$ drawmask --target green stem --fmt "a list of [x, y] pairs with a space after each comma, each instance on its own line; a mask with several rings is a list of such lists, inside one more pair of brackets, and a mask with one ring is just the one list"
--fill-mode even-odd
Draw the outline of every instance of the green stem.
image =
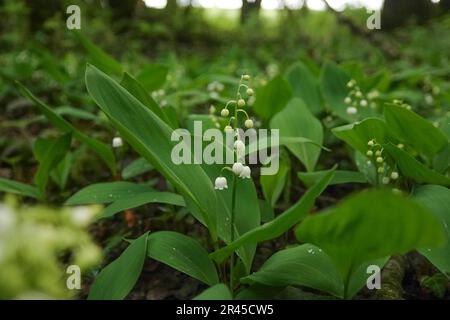
[[[231, 228], [230, 232], [231, 236], [231, 242], [230, 243], [234, 241], [235, 235], [234, 225], [235, 217], [235, 210], [236, 196], [237, 182], [236, 175], [233, 175], [233, 187], [232, 194], [231, 213], [230, 226]], [[233, 277], [234, 263], [234, 251], [230, 258], [230, 288], [232, 295], [234, 291], [234, 281]]]

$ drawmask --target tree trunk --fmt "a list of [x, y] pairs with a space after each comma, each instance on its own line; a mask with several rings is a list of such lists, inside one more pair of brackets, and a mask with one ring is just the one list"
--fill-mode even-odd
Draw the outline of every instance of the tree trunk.
[[435, 5], [429, 0], [385, 0], [382, 10], [381, 21], [382, 29], [390, 30], [401, 26], [408, 22], [412, 18], [416, 19], [419, 24], [423, 23], [433, 16], [435, 11]]
[[243, 0], [242, 3], [240, 19], [241, 24], [243, 24], [253, 15], [257, 18], [261, 7], [261, 0], [256, 0], [252, 1], [248, 0]]

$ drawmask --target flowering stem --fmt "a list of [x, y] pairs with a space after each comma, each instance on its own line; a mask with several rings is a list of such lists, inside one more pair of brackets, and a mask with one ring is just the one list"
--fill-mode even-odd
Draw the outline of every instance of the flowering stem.
[[[236, 186], [237, 182], [236, 175], [233, 174], [232, 194], [231, 213], [230, 225], [231, 231], [230, 229], [231, 242], [233, 242], [235, 236], [234, 232], [235, 214], [236, 191]], [[234, 263], [235, 253], [233, 252], [230, 258], [230, 273], [229, 277], [230, 283], [230, 290], [233, 297], [234, 294], [234, 281], [233, 277]], [[236, 104], [234, 111], [234, 130], [236, 130], [238, 125], [238, 109]], [[242, 87], [243, 76], [241, 76], [236, 96], [236, 101], [238, 101], [241, 96], [240, 91], [241, 85]]]

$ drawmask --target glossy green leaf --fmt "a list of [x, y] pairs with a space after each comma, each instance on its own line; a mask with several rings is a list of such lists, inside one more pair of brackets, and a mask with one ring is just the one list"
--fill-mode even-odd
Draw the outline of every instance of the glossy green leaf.
[[283, 161], [280, 161], [279, 166], [278, 172], [274, 175], [260, 175], [260, 182], [261, 186], [265, 199], [269, 202], [272, 207], [274, 207], [282, 192], [286, 183], [287, 176], [289, 171], [289, 167], [287, 163]]
[[144, 158], [138, 158], [129, 164], [123, 169], [121, 174], [122, 178], [126, 180], [142, 174], [150, 171], [154, 169], [152, 165]]
[[283, 109], [286, 105], [292, 98], [292, 94], [291, 89], [289, 84], [282, 76], [278, 76], [271, 80], [264, 86], [256, 89], [255, 95], [256, 99], [255, 103], [253, 107], [254, 112], [264, 119], [270, 119], [274, 115]]
[[3, 178], [0, 177], [0, 191], [8, 193], [11, 193], [29, 197], [34, 198], [39, 198], [40, 196], [38, 188], [32, 185], [27, 184], [16, 181]]
[[230, 291], [226, 285], [222, 283], [220, 283], [208, 288], [201, 293], [192, 299], [195, 300], [232, 300], [232, 295]]
[[201, 222], [207, 226], [213, 238], [216, 238], [217, 219], [216, 214], [217, 199], [210, 179], [199, 165], [177, 165], [172, 161], [171, 154], [175, 143], [171, 141], [172, 129], [164, 122], [121, 86], [101, 71], [92, 66], [88, 66], [86, 72], [86, 84], [90, 94], [101, 109], [109, 118], [124, 139], [139, 153], [145, 158], [174, 185], [185, 198], [187, 205], [194, 216]]
[[[302, 100], [295, 98], [288, 103], [286, 107], [272, 118], [270, 125], [271, 129], [280, 129], [280, 137], [303, 137], [312, 140], [318, 145], [322, 145], [323, 139], [323, 129], [321, 123], [308, 109]], [[288, 143], [287, 147], [305, 166], [308, 171], [313, 171], [322, 150], [315, 145], [303, 143]]]
[[[430, 211], [413, 201], [389, 190], [375, 190], [362, 192], [357, 195], [345, 200], [335, 207], [323, 213], [306, 218], [295, 231], [297, 237], [300, 241], [312, 243], [322, 249], [332, 258], [345, 282], [348, 283], [350, 277], [362, 263], [394, 254], [401, 254], [411, 250], [425, 247], [442, 245], [445, 239], [442, 225]], [[349, 297], [347, 289], [345, 297]]]
[[[261, 222], [261, 217], [256, 188], [252, 180], [248, 179], [237, 179], [236, 180], [236, 199], [235, 210], [234, 233], [234, 240], [247, 232], [259, 226]], [[232, 192], [234, 186], [232, 173], [228, 172], [223, 173], [228, 182], [228, 189], [222, 190], [217, 192], [218, 201], [218, 205], [221, 209], [218, 218], [218, 234], [226, 243], [230, 243], [232, 230], [231, 221], [231, 214]], [[246, 272], [249, 272], [251, 267], [256, 248], [256, 243], [247, 243], [237, 249], [237, 254], [241, 259], [244, 264]], [[221, 166], [205, 166], [205, 171], [209, 174], [212, 179], [220, 175]]]
[[321, 71], [320, 80], [320, 85], [321, 91], [327, 105], [331, 111], [335, 112], [339, 117], [345, 120], [351, 120], [351, 119], [346, 112], [347, 106], [344, 102], [345, 98], [349, 91], [346, 85], [350, 79], [349, 75], [344, 72], [340, 67], [335, 64], [330, 62], [326, 62], [323, 66]]
[[87, 52], [89, 57], [88, 61], [103, 71], [109, 74], [121, 74], [123, 69], [121, 64], [117, 60], [112, 57], [91, 41], [80, 32], [75, 30], [74, 33]]
[[125, 73], [120, 84], [130, 93], [137, 99], [145, 106], [147, 107], [154, 113], [168, 124], [171, 125], [167, 118], [165, 114], [158, 104], [154, 100], [142, 85], [137, 80], [127, 73]]
[[307, 191], [300, 199], [297, 203], [271, 221], [249, 231], [225, 247], [218, 250], [211, 254], [212, 258], [219, 263], [224, 261], [230, 254], [238, 248], [247, 243], [256, 243], [275, 238], [281, 235], [303, 219], [306, 216], [313, 205], [316, 199], [325, 189], [331, 180], [334, 174], [334, 170], [330, 170], [319, 182], [309, 189]]
[[305, 104], [312, 113], [317, 114], [322, 110], [320, 93], [317, 79], [315, 77], [303, 63], [298, 62], [293, 65], [286, 71], [285, 78], [291, 86], [294, 97], [301, 98], [305, 103]]
[[168, 72], [169, 70], [167, 66], [159, 64], [149, 64], [144, 66], [140, 73], [138, 74], [137, 79], [143, 86], [147, 91], [154, 91], [162, 87], [166, 81]]
[[434, 170], [430, 169], [418, 161], [410, 155], [405, 151], [391, 144], [388, 144], [383, 147], [389, 154], [389, 155], [395, 159], [396, 165], [399, 167], [401, 174], [412, 179], [418, 183], [434, 184], [443, 185], [450, 185], [450, 178], [440, 174]]
[[119, 200], [127, 199], [128, 197], [132, 197], [138, 194], [143, 193], [154, 192], [153, 189], [145, 185], [122, 181], [115, 182], [111, 182], [92, 184], [80, 190], [73, 195], [66, 201], [65, 205], [73, 205], [96, 204], [110, 203]]
[[388, 104], [384, 108], [384, 116], [389, 129], [402, 142], [412, 146], [419, 152], [431, 157], [444, 148], [449, 142], [445, 134], [439, 129], [435, 127], [432, 123], [418, 115], [412, 111], [397, 105]]
[[38, 138], [35, 142], [33, 147], [35, 156], [39, 163], [38, 169], [34, 177], [34, 181], [38, 187], [42, 195], [44, 195], [46, 186], [50, 176], [51, 171], [54, 170], [59, 163], [66, 155], [69, 150], [71, 142], [71, 134], [69, 133], [55, 139], [50, 139]]
[[88, 299], [93, 300], [117, 300], [124, 299], [134, 287], [141, 273], [147, 254], [147, 243], [148, 233], [147, 232], [132, 242], [118, 258], [106, 266], [96, 277], [93, 284], [91, 286]]
[[115, 174], [116, 170], [115, 158], [113, 153], [110, 147], [103, 143], [95, 139], [90, 137], [74, 127], [68, 122], [63, 118], [53, 111], [52, 109], [37, 98], [26, 88], [21, 84], [17, 82], [18, 87], [21, 94], [31, 100], [41, 113], [45, 115], [49, 122], [61, 131], [65, 133], [72, 132], [72, 137], [83, 143], [89, 148], [93, 151], [98, 154], [101, 159], [106, 163], [113, 174]]
[[345, 142], [358, 151], [364, 155], [369, 150], [368, 145], [368, 141], [375, 139], [377, 143], [381, 144], [385, 143], [388, 138], [387, 129], [385, 122], [381, 120], [374, 118], [368, 118], [368, 119], [355, 123], [346, 125], [332, 129], [332, 133], [337, 137]]
[[294, 286], [304, 286], [326, 292], [339, 297], [343, 297], [343, 282], [339, 273], [330, 258], [321, 249], [309, 244], [306, 244], [279, 251], [270, 257], [262, 266], [258, 271], [240, 280], [243, 283], [251, 283], [255, 282], [270, 286], [281, 287], [293, 285]]
[[446, 237], [446, 245], [442, 247], [433, 247], [421, 249], [420, 252], [423, 255], [443, 273], [450, 273], [450, 232], [449, 228], [450, 224], [450, 189], [441, 186], [430, 185], [416, 187], [411, 198], [426, 207], [435, 214], [437, 218], [441, 221], [445, 231]]
[[170, 192], [148, 191], [142, 192], [128, 195], [127, 196], [115, 201], [107, 207], [98, 215], [97, 219], [100, 219], [110, 217], [119, 212], [151, 203], [157, 203], [174, 205], [179, 206], [184, 206], [185, 204], [183, 197], [179, 195]]
[[160, 232], [151, 233], [148, 238], [148, 256], [192, 277], [201, 281], [211, 286], [217, 284], [219, 280], [214, 263], [209, 259], [207, 251], [195, 240], [189, 237], [179, 233], [170, 231], [158, 231]]
[[[354, 296], [363, 288], [367, 286], [367, 282], [368, 278], [372, 273], [369, 274], [366, 269], [370, 266], [378, 266], [381, 271], [389, 259], [389, 257], [384, 257], [378, 259], [367, 261], [363, 263], [356, 267], [353, 273], [352, 273], [348, 282], [348, 286], [346, 296], [347, 299], [351, 299]], [[345, 291], [343, 294], [345, 295]]]
[[74, 162], [74, 157], [72, 153], [68, 152], [65, 156], [51, 173], [50, 175], [53, 180], [58, 186], [60, 190], [64, 190], [66, 186], [68, 178], [69, 177], [73, 162]]
[[[333, 178], [330, 182], [329, 185], [345, 184], [350, 183], [368, 183], [367, 179], [363, 173], [355, 171], [336, 170]], [[313, 185], [325, 175], [329, 171], [317, 171], [313, 172], [297, 172], [299, 178], [305, 185], [305, 186], [309, 187]]]

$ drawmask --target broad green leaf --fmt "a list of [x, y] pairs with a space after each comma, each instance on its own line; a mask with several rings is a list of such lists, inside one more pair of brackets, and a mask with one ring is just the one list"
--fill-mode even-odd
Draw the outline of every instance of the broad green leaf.
[[0, 191], [8, 193], [12, 193], [21, 195], [33, 198], [40, 198], [40, 196], [38, 188], [34, 186], [16, 181], [3, 178], [0, 177]]
[[[336, 170], [333, 178], [329, 184], [330, 185], [344, 184], [351, 183], [368, 183], [367, 179], [363, 173], [355, 171]], [[298, 176], [301, 181], [305, 184], [305, 186], [309, 187], [313, 185], [325, 175], [328, 171], [318, 171], [314, 172], [298, 172]]]
[[[315, 118], [305, 105], [303, 101], [297, 98], [294, 98], [288, 103], [286, 107], [272, 118], [270, 125], [271, 129], [280, 129], [280, 137], [303, 137], [314, 141], [317, 145], [322, 145], [323, 139], [323, 129], [319, 120]], [[305, 166], [308, 171], [313, 171], [320, 154], [321, 150], [315, 145], [303, 143], [288, 143], [287, 147]]]
[[115, 74], [120, 75], [123, 69], [121, 64], [115, 59], [105, 52], [99, 47], [97, 46], [86, 37], [82, 33], [78, 31], [74, 31], [74, 33], [78, 39], [85, 49], [89, 56], [88, 61], [103, 71], [109, 74]]
[[445, 273], [450, 274], [450, 232], [449, 228], [450, 224], [450, 189], [441, 186], [431, 185], [426, 185], [415, 188], [412, 197], [412, 199], [416, 201], [431, 210], [442, 223], [444, 227], [446, 235], [446, 245], [442, 247], [432, 247], [419, 250], [422, 255], [423, 255], [442, 272]]
[[280, 161], [279, 166], [278, 172], [274, 175], [260, 175], [260, 182], [261, 186], [265, 199], [269, 202], [272, 207], [274, 207], [282, 192], [286, 183], [286, 179], [289, 171], [289, 165], [284, 161]]
[[168, 72], [169, 70], [167, 66], [159, 64], [149, 64], [144, 66], [140, 73], [138, 74], [137, 79], [143, 86], [146, 90], [151, 92], [156, 90], [162, 87], [166, 81]]
[[169, 204], [179, 206], [183, 206], [186, 204], [181, 196], [170, 192], [148, 191], [128, 195], [125, 197], [115, 201], [107, 207], [98, 215], [97, 219], [100, 219], [110, 217], [119, 212], [151, 203], [156, 203]]
[[142, 174], [152, 170], [153, 169], [154, 169], [152, 165], [144, 158], [138, 158], [129, 164], [123, 169], [121, 174], [122, 178], [126, 180]]
[[434, 159], [433, 164], [433, 168], [437, 171], [441, 173], [443, 173], [447, 172], [450, 168], [450, 144], [448, 144], [443, 150], [438, 153]]
[[256, 99], [253, 109], [255, 113], [264, 119], [270, 119], [274, 115], [283, 109], [286, 105], [292, 98], [292, 94], [290, 86], [287, 82], [282, 76], [278, 76], [271, 80], [264, 86], [256, 89], [255, 95]]
[[99, 155], [100, 158], [106, 163], [113, 174], [115, 174], [116, 170], [116, 166], [115, 159], [114, 155], [110, 147], [103, 143], [83, 133], [74, 127], [68, 122], [63, 118], [53, 111], [52, 109], [37, 98], [26, 88], [20, 83], [16, 82], [18, 86], [18, 88], [22, 95], [26, 97], [32, 101], [42, 114], [44, 114], [48, 121], [57, 128], [64, 133], [72, 132], [72, 137], [87, 145], [86, 146]]
[[124, 73], [124, 75], [120, 84], [130, 93], [137, 99], [145, 106], [147, 107], [154, 113], [168, 124], [171, 125], [167, 118], [165, 114], [158, 104], [154, 100], [142, 85], [135, 79], [130, 75], [128, 73]]
[[[345, 200], [335, 207], [325, 212], [306, 218], [295, 231], [297, 237], [299, 241], [311, 243], [321, 248], [332, 258], [345, 282], [347, 284], [351, 276], [362, 263], [394, 254], [402, 254], [411, 250], [425, 247], [442, 245], [445, 239], [442, 226], [435, 216], [425, 208], [413, 201], [389, 190], [373, 190], [360, 193]], [[348, 287], [347, 285], [345, 297], [349, 297]]]
[[298, 62], [293, 65], [286, 71], [285, 78], [291, 86], [294, 97], [301, 98], [305, 103], [305, 104], [312, 113], [316, 114], [322, 111], [321, 100], [318, 83], [317, 79], [315, 77], [303, 63]]
[[406, 151], [402, 150], [395, 146], [391, 144], [387, 144], [383, 147], [395, 161], [400, 170], [403, 175], [412, 179], [416, 182], [419, 183], [446, 185], [446, 186], [450, 185], [450, 178], [440, 174], [433, 170], [428, 168], [410, 155]]
[[366, 179], [370, 184], [375, 185], [377, 184], [377, 178], [378, 174], [377, 172], [377, 168], [374, 162], [368, 158], [364, 153], [364, 155], [358, 151], [355, 151], [354, 156], [354, 160], [357, 167], [359, 171], [360, 172], [364, 175]]
[[108, 117], [124, 139], [139, 153], [145, 158], [175, 186], [184, 197], [188, 207], [194, 216], [201, 222], [207, 226], [214, 240], [217, 235], [216, 231], [217, 225], [216, 209], [217, 201], [211, 180], [199, 165], [178, 165], [173, 162], [171, 155], [175, 143], [171, 141], [172, 129], [150, 110], [121, 86], [101, 71], [89, 65], [86, 71], [86, 83], [89, 93], [97, 104]]
[[232, 300], [232, 295], [230, 291], [226, 285], [222, 283], [219, 283], [205, 290], [201, 293], [192, 299], [195, 300]]
[[330, 109], [334, 112], [341, 118], [345, 120], [351, 120], [349, 116], [346, 111], [347, 106], [344, 102], [349, 90], [346, 86], [350, 78], [340, 67], [333, 63], [327, 62], [323, 65], [321, 72], [320, 79], [320, 85], [321, 91], [326, 103]]
[[209, 259], [207, 251], [195, 240], [189, 237], [179, 233], [170, 231], [161, 231], [152, 233], [148, 237], [148, 245], [147, 252], [148, 256], [192, 277], [201, 281], [211, 286], [217, 284], [219, 280], [214, 263]]
[[69, 150], [71, 142], [71, 134], [69, 133], [55, 139], [50, 139], [38, 138], [35, 142], [33, 147], [35, 156], [39, 163], [38, 169], [34, 177], [34, 182], [38, 187], [42, 195], [44, 195], [46, 186], [50, 176], [51, 171], [55, 168], [66, 155]]
[[74, 159], [73, 153], [69, 152], [68, 151], [65, 156], [51, 173], [50, 175], [55, 183], [57, 184], [60, 189], [60, 190], [64, 190], [69, 176]]
[[339, 138], [364, 155], [369, 150], [368, 145], [369, 140], [375, 139], [377, 143], [381, 144], [385, 143], [388, 137], [386, 125], [384, 121], [374, 118], [370, 118], [365, 120], [351, 124], [346, 125], [332, 129], [332, 133]]
[[90, 300], [120, 300], [125, 298], [134, 287], [141, 273], [147, 254], [147, 244], [148, 232], [131, 242], [131, 243], [123, 253], [115, 260], [106, 266], [97, 276], [91, 286], [88, 298]]
[[[252, 180], [236, 178], [236, 195], [234, 230], [234, 240], [247, 232], [259, 226], [261, 222], [261, 216], [259, 208], [259, 202], [256, 189]], [[226, 243], [230, 243], [232, 230], [231, 221], [231, 214], [232, 192], [234, 186], [233, 181], [233, 174], [229, 172], [223, 172], [228, 181], [228, 189], [223, 190], [216, 192], [221, 210], [218, 216], [218, 234]], [[248, 243], [238, 248], [236, 253], [241, 259], [244, 264], [246, 272], [250, 271], [256, 248], [256, 243]], [[205, 171], [209, 174], [212, 179], [220, 175], [221, 166], [205, 166]]]
[[431, 157], [444, 148], [449, 143], [448, 139], [444, 133], [427, 120], [421, 117], [412, 111], [397, 105], [388, 104], [384, 108], [384, 116], [389, 130], [402, 142], [412, 146], [419, 152]]
[[390, 258], [388, 257], [384, 257], [379, 259], [368, 261], [363, 263], [359, 266], [355, 268], [355, 270], [350, 277], [350, 278], [347, 290], [347, 294], [346, 298], [349, 299], [358, 293], [361, 289], [367, 285], [368, 278], [371, 274], [367, 273], [367, 268], [372, 265], [378, 266], [381, 270]]
[[214, 252], [209, 256], [219, 263], [223, 262], [225, 259], [237, 249], [243, 245], [249, 243], [256, 243], [275, 238], [281, 235], [303, 219], [306, 216], [313, 205], [316, 199], [325, 189], [331, 180], [334, 174], [334, 169], [333, 169], [303, 195], [298, 202], [281, 214], [276, 217], [275, 219], [249, 231], [228, 245]]
[[242, 279], [241, 283], [251, 283], [255, 282], [270, 286], [280, 287], [291, 286], [304, 286], [326, 292], [339, 297], [343, 297], [343, 282], [339, 273], [330, 258], [321, 249], [309, 244], [304, 244], [294, 247], [279, 251], [270, 257], [262, 266], [258, 271]]
[[118, 181], [116, 182], [111, 182], [92, 184], [80, 190], [73, 195], [66, 201], [65, 205], [73, 205], [96, 204], [110, 203], [119, 200], [123, 200], [141, 193], [155, 192], [153, 189], [145, 185], [122, 181]]

